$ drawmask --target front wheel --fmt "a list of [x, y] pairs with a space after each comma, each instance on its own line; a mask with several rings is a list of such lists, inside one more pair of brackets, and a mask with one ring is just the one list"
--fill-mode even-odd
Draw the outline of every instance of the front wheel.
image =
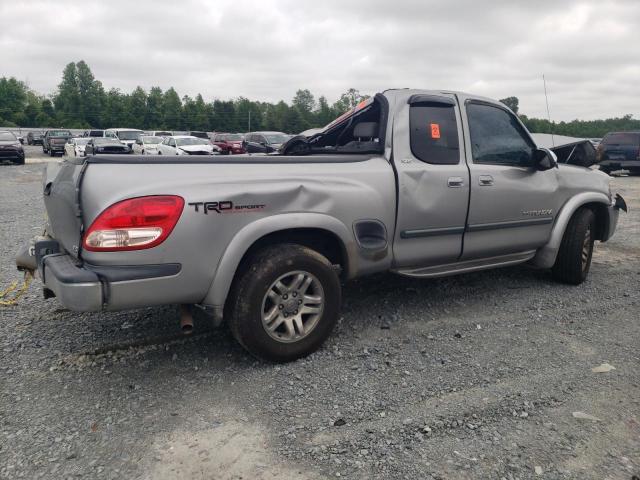
[[552, 272], [554, 278], [562, 282], [575, 285], [581, 284], [587, 277], [590, 267], [594, 245], [595, 221], [595, 215], [591, 209], [584, 207], [574, 213], [565, 231]]
[[252, 354], [263, 359], [278, 362], [288, 362], [307, 355], [318, 349], [330, 334], [338, 320], [341, 298], [341, 288], [338, 274], [326, 257], [311, 249], [297, 244], [283, 244], [268, 247], [256, 254], [240, 272], [231, 294], [228, 323], [232, 334], [241, 345]]

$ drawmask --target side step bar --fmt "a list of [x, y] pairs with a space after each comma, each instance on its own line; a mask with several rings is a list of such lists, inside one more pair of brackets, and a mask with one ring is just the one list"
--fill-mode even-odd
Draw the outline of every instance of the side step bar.
[[476, 271], [485, 269], [509, 266], [526, 262], [535, 256], [536, 251], [532, 250], [524, 252], [481, 259], [471, 260], [443, 265], [425, 267], [402, 269], [392, 269], [393, 272], [404, 276], [422, 278], [440, 277]]

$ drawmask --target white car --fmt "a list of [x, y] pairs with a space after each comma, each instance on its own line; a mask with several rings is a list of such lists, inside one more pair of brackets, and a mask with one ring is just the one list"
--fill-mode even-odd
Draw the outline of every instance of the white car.
[[64, 155], [71, 156], [85, 156], [85, 147], [91, 138], [85, 137], [77, 138], [71, 138], [65, 145]]
[[161, 137], [165, 137], [174, 135], [174, 133], [170, 131], [164, 130], [162, 131], [149, 131], [144, 133], [144, 135], [154, 136]]
[[163, 141], [163, 137], [159, 136], [142, 135], [138, 136], [138, 137], [133, 145], [133, 154], [142, 155], [154, 155], [158, 154], [158, 145]]
[[131, 149], [135, 141], [138, 136], [144, 134], [142, 130], [126, 128], [113, 128], [105, 131], [105, 137], [118, 139], [121, 143], [127, 145]]
[[184, 135], [182, 136], [171, 136], [164, 138], [163, 142], [158, 147], [158, 155], [213, 155], [220, 154], [221, 148], [211, 144], [208, 140], [191, 136]]

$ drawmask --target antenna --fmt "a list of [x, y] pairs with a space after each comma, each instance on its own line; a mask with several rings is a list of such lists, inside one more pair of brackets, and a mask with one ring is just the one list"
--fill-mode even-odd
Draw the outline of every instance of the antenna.
[[546, 81], [544, 73], [543, 76], [542, 74], [544, 90], [546, 105], [548, 120], [550, 124], [552, 141], [552, 144], [555, 148], [555, 143], [553, 131], [553, 124], [551, 121], [547, 91], [546, 86]]

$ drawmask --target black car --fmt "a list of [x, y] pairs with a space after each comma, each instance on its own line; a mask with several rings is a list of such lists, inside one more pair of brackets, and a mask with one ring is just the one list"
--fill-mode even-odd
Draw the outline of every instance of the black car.
[[23, 147], [16, 136], [11, 131], [0, 131], [0, 163], [8, 163], [22, 165], [25, 163], [25, 155]]
[[69, 130], [59, 129], [47, 130], [43, 138], [42, 143], [43, 153], [47, 153], [53, 157], [57, 153], [64, 154], [65, 145], [72, 136], [71, 132]]
[[640, 132], [633, 131], [627, 132], [613, 132], [607, 133], [597, 147], [596, 158], [599, 164], [601, 170], [607, 173], [618, 170], [627, 170], [631, 173], [640, 173]]
[[105, 130], [101, 130], [95, 129], [93, 130], [88, 130], [83, 133], [83, 137], [93, 137], [98, 138], [105, 137]]
[[132, 150], [126, 145], [120, 142], [119, 140], [108, 137], [104, 138], [100, 137], [92, 137], [85, 147], [85, 155], [98, 154], [129, 154]]
[[42, 145], [43, 140], [44, 132], [40, 131], [30, 131], [27, 135], [27, 144], [30, 145]]
[[290, 137], [286, 134], [281, 132], [266, 131], [264, 132], [253, 132], [245, 134], [245, 139], [243, 143], [243, 146], [246, 152], [251, 153], [271, 153], [277, 151], [280, 147], [280, 146], [288, 141]]

